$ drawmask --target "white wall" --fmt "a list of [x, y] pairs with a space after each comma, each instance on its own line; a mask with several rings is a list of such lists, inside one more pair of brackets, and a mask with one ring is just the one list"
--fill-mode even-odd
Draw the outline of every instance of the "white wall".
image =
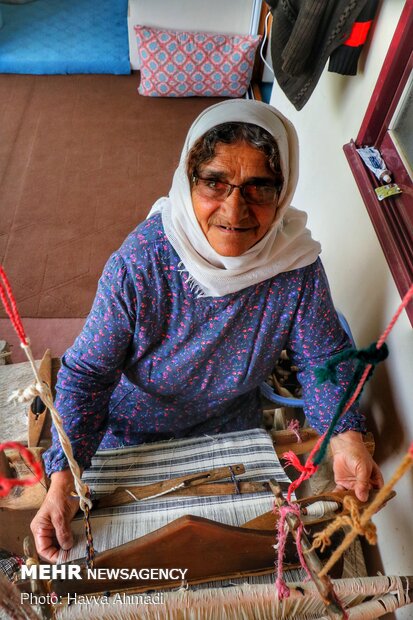
[[[380, 336], [399, 304], [400, 299], [363, 203], [342, 150], [342, 145], [356, 136], [404, 4], [402, 0], [383, 3], [377, 18], [368, 49], [364, 49], [357, 77], [338, 76], [325, 70], [310, 100], [300, 113], [291, 105], [275, 82], [270, 102], [292, 120], [298, 131], [301, 150], [300, 162], [301, 166], [300, 181], [293, 204], [308, 211], [310, 228], [323, 247], [322, 258], [327, 271], [336, 304], [348, 318], [358, 345], [365, 346]], [[388, 340], [391, 355], [372, 379], [364, 401], [371, 411], [370, 422], [376, 429], [377, 456], [386, 480], [392, 475], [413, 439], [413, 333], [407, 317], [404, 312]], [[402, 574], [413, 575], [413, 476], [410, 472], [396, 487], [398, 497], [373, 519], [378, 528], [378, 547], [386, 574]], [[412, 618], [412, 606], [397, 612], [397, 618]]]

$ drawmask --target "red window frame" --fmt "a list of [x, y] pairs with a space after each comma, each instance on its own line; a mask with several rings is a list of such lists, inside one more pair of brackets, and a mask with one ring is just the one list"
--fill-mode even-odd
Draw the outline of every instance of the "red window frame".
[[[399, 292], [403, 298], [413, 281], [413, 193], [412, 180], [396, 149], [388, 130], [395, 111], [413, 67], [413, 0], [408, 0], [401, 15], [356, 140], [348, 143], [343, 148], [384, 253]], [[401, 187], [403, 193], [381, 201], [378, 200], [374, 190], [380, 183], [366, 167], [355, 149], [365, 145], [374, 146], [379, 150], [396, 183]], [[406, 311], [413, 327], [413, 303], [410, 303]]]

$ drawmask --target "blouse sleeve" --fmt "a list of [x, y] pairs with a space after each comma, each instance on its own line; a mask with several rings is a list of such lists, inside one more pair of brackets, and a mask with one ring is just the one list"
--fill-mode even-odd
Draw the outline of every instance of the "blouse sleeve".
[[[123, 260], [118, 254], [114, 254], [109, 260], [99, 281], [97, 293], [90, 313], [83, 329], [73, 345], [63, 356], [56, 387], [56, 407], [60, 414], [73, 449], [75, 459], [81, 468], [87, 468], [105, 433], [108, 421], [108, 406], [111, 395], [120, 379], [128, 350], [135, 328], [136, 306], [136, 295]], [[52, 431], [53, 445], [43, 456], [47, 474], [67, 468], [68, 464], [63, 452], [54, 427]]]
[[[343, 350], [352, 346], [349, 338], [341, 325], [331, 298], [328, 282], [319, 258], [314, 264], [307, 268], [307, 274], [302, 283], [301, 296], [287, 347], [293, 362], [299, 369], [298, 378], [303, 389], [304, 410], [308, 423], [320, 433], [326, 431], [342, 397], [354, 374], [354, 361], [350, 360], [339, 364], [337, 371], [337, 386], [329, 381], [319, 384], [313, 371], [318, 367], [323, 366], [330, 357]], [[365, 432], [365, 420], [357, 404], [352, 406], [346, 414], [340, 418], [334, 432], [339, 433], [349, 430]]]

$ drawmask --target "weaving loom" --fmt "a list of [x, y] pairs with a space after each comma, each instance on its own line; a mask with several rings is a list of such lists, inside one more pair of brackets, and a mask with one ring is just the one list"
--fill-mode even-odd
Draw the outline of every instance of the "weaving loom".
[[[291, 595], [288, 599], [278, 600], [273, 574], [245, 577], [224, 582], [213, 582], [187, 588], [183, 583], [172, 591], [158, 592], [147, 600], [143, 594], [115, 594], [101, 602], [106, 597], [84, 597], [79, 603], [57, 606], [57, 617], [62, 619], [91, 618], [143, 618], [147, 619], [210, 618], [293, 618], [297, 620], [325, 619], [325, 608], [313, 584], [306, 582], [303, 570], [290, 570], [284, 573], [291, 589]], [[97, 454], [84, 478], [92, 488], [96, 497], [106, 496], [117, 487], [151, 483], [183, 474], [197, 473], [206, 469], [244, 462], [246, 471], [239, 479], [256, 482], [276, 478], [281, 484], [289, 482], [275, 454], [271, 438], [264, 430], [252, 431], [154, 444], [114, 451], [105, 451]], [[273, 496], [268, 492], [252, 495], [229, 495], [214, 497], [179, 497], [169, 496], [92, 512], [92, 521], [95, 545], [99, 552], [106, 548], [112, 548], [134, 538], [138, 538], [185, 514], [204, 516], [224, 523], [239, 525], [266, 512], [273, 505]], [[376, 618], [409, 602], [408, 595], [411, 583], [408, 579], [395, 577], [365, 577], [365, 567], [358, 540], [344, 556], [343, 579], [334, 580], [334, 589], [348, 609], [349, 618], [357, 619]], [[84, 534], [82, 522], [78, 518], [73, 524], [77, 539], [73, 550], [61, 554], [60, 561], [65, 562], [84, 556]]]
[[[272, 574], [192, 585], [180, 584], [172, 591], [159, 591], [148, 600], [141, 594], [129, 594], [135, 590], [112, 595], [102, 604], [98, 598], [84, 599], [78, 604], [57, 606], [57, 618], [171, 618], [292, 618], [299, 620], [326, 619], [324, 606], [312, 582], [306, 584], [304, 570], [286, 570], [285, 577], [291, 589], [291, 597], [279, 601]], [[272, 478], [277, 480], [283, 485], [289, 482], [274, 450], [275, 433], [272, 437], [263, 430], [257, 430], [210, 437], [164, 442], [120, 450], [97, 453], [90, 468], [83, 477], [93, 490], [95, 498], [107, 497], [117, 487], [145, 486], [159, 481], [242, 463], [245, 465], [245, 473], [238, 477], [240, 487], [248, 482], [259, 484]], [[236, 495], [231, 490], [231, 495], [208, 497], [178, 497], [173, 495], [113, 508], [103, 508], [91, 513], [95, 546], [98, 552], [115, 548], [130, 540], [137, 539], [185, 515], [195, 515], [208, 518], [214, 521], [238, 526], [265, 513], [272, 508], [274, 499], [272, 493]], [[342, 575], [344, 579], [334, 580], [334, 588], [344, 605], [348, 608], [349, 618], [377, 618], [410, 602], [407, 595], [411, 592], [411, 579], [395, 577], [365, 577], [365, 567], [358, 540], [345, 554]], [[73, 563], [76, 558], [84, 558], [85, 542], [83, 523], [78, 519], [72, 524], [77, 540], [72, 551], [61, 554], [60, 561]], [[283, 453], [286, 438], [280, 430]]]
[[[271, 439], [264, 430], [257, 429], [252, 431], [191, 439], [169, 441], [112, 451], [108, 450], [95, 454], [91, 468], [83, 473], [83, 479], [90, 487], [94, 496], [107, 494], [119, 486], [124, 487], [154, 483], [159, 481], [241, 463], [245, 466], [245, 473], [237, 477], [238, 481], [266, 481], [273, 477], [283, 483], [289, 483], [288, 479], [276, 456]], [[236, 495], [235, 494], [209, 497], [182, 497], [166, 496], [112, 508], [105, 508], [91, 514], [95, 549], [99, 552], [104, 549], [114, 547], [153, 531], [185, 515], [195, 515], [230, 525], [239, 526], [272, 509], [273, 497], [271, 493]], [[68, 561], [84, 556], [83, 522], [74, 520], [73, 529], [79, 541], [68, 554], [62, 554], [60, 561]]]
[[[83, 598], [81, 602], [57, 607], [57, 617], [62, 619], [89, 618], [245, 618], [294, 618], [304, 620], [323, 617], [323, 606], [312, 583], [302, 584], [305, 576], [302, 569], [286, 571], [288, 582], [297, 582], [289, 599], [279, 601], [274, 585], [274, 576], [270, 574], [226, 581], [217, 581], [189, 586], [181, 582], [175, 592], [164, 591], [153, 604], [153, 597], [146, 601], [142, 595], [126, 593], [106, 598]], [[245, 464], [245, 473], [238, 477], [240, 481], [265, 481], [273, 477], [281, 484], [290, 482], [276, 456], [270, 436], [262, 429], [216, 436], [172, 441], [97, 453], [89, 470], [84, 473], [83, 478], [91, 488], [95, 497], [103, 496], [118, 487], [153, 483], [178, 476], [241, 463]], [[112, 508], [103, 508], [91, 514], [95, 548], [99, 552], [143, 536], [184, 515], [195, 515], [230, 525], [240, 525], [272, 509], [274, 499], [271, 493], [229, 495], [210, 497], [162, 497]], [[396, 608], [405, 602], [403, 581], [397, 580], [363, 578], [337, 580], [334, 585], [346, 605], [357, 606], [366, 597], [370, 598], [375, 593], [380, 595], [392, 589], [392, 594], [386, 594], [387, 609]], [[84, 525], [78, 518], [73, 524], [76, 545], [68, 552], [62, 552], [59, 562], [71, 562], [84, 555]], [[346, 555], [343, 576], [364, 575], [364, 564], [358, 542]], [[385, 607], [373, 599], [370, 605], [374, 614]], [[378, 615], [358, 615], [356, 606], [352, 618], [374, 618]]]

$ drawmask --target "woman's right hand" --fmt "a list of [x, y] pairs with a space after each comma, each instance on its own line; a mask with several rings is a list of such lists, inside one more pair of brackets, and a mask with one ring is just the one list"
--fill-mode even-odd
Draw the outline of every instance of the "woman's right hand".
[[73, 545], [73, 538], [70, 524], [79, 508], [79, 501], [70, 495], [74, 488], [73, 477], [69, 469], [52, 474], [50, 487], [43, 503], [30, 525], [34, 538], [36, 548], [40, 558], [56, 564], [60, 550], [69, 550]]

